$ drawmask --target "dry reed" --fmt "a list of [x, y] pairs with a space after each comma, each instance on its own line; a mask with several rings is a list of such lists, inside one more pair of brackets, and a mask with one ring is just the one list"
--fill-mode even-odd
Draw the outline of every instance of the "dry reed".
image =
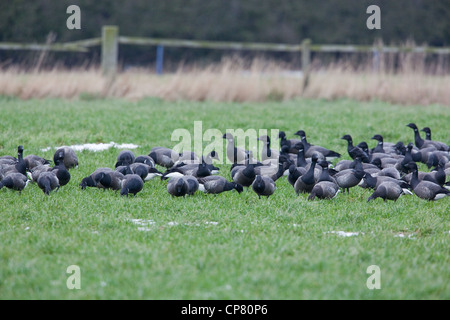
[[299, 97], [330, 99], [347, 98], [363, 101], [378, 100], [402, 104], [439, 104], [450, 106], [450, 75], [437, 66], [431, 74], [425, 66], [423, 57], [418, 61], [407, 55], [394, 64], [388, 56], [381, 59], [379, 71], [374, 71], [369, 63], [365, 68], [355, 68], [345, 63], [335, 64], [313, 68], [308, 88], [303, 92], [301, 71], [292, 71], [292, 67], [271, 61], [256, 59], [249, 61], [237, 57], [224, 58], [221, 62], [204, 67], [180, 66], [176, 72], [157, 76], [153, 70], [145, 69], [128, 70], [118, 74], [112, 83], [103, 77], [98, 69], [92, 68], [80, 70], [57, 69], [26, 72], [18, 68], [10, 67], [0, 71], [0, 95], [14, 96], [24, 99], [54, 97], [73, 99], [84, 97], [115, 97], [136, 100], [151, 96], [169, 100], [220, 101], [233, 102], [279, 100], [287, 100]]

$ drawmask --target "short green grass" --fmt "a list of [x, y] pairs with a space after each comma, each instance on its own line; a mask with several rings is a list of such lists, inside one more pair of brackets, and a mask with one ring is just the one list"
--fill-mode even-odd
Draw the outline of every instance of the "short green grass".
[[[215, 196], [198, 193], [188, 198], [173, 198], [166, 192], [166, 182], [156, 179], [146, 182], [144, 190], [135, 197], [123, 198], [118, 193], [93, 189], [82, 190], [77, 187], [82, 178], [101, 166], [113, 167], [119, 150], [113, 148], [102, 152], [79, 152], [80, 168], [71, 170], [71, 183], [47, 197], [36, 185], [30, 185], [21, 193], [0, 189], [0, 299], [408, 299], [450, 299], [450, 198], [428, 203], [414, 196], [401, 197], [397, 202], [366, 201], [370, 193], [358, 187], [330, 201], [308, 201], [306, 195], [297, 196], [285, 177], [278, 180], [276, 193], [268, 199], [260, 199], [249, 189], [240, 194], [232, 192]], [[3, 96], [0, 100], [0, 155], [15, 154], [19, 144], [25, 145], [25, 154], [37, 154], [51, 159], [53, 151], [41, 152], [44, 147], [99, 142], [136, 143], [135, 155], [147, 154], [153, 146], [175, 146], [170, 139], [173, 129], [185, 128], [192, 132], [194, 120], [203, 120], [203, 129], [216, 128], [222, 131], [232, 128], [278, 129], [286, 131], [289, 138], [297, 130], [304, 129], [311, 143], [328, 147], [340, 152], [348, 159], [345, 141], [339, 138], [348, 132], [357, 141], [365, 140], [373, 147], [372, 135], [383, 134], [386, 141], [413, 141], [412, 130], [405, 126], [410, 122], [431, 127], [434, 139], [449, 142], [450, 108], [443, 106], [401, 106], [375, 102], [305, 100], [259, 103], [168, 102], [156, 99], [138, 101], [83, 99], [71, 101], [54, 99], [23, 101]], [[381, 273], [381, 290], [369, 290], [365, 284], [368, 278], [367, 267], [379, 265]], [[67, 289], [66, 282], [70, 274], [65, 271], [71, 265], [79, 265], [81, 273], [81, 289]], [[360, 232], [356, 236], [342, 237], [330, 231]], [[222, 175], [229, 178], [229, 165], [220, 165]], [[145, 225], [136, 225], [131, 219], [141, 219]]]

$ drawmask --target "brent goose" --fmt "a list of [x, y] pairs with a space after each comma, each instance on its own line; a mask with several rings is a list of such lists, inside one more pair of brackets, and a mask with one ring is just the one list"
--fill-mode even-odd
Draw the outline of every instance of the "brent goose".
[[267, 198], [275, 192], [276, 186], [275, 182], [269, 177], [267, 176], [256, 175], [256, 177], [252, 184], [252, 189], [258, 196], [260, 200], [261, 196], [266, 196]]
[[295, 183], [294, 185], [294, 189], [298, 196], [301, 193], [310, 193], [313, 188], [316, 181], [314, 176], [314, 172], [316, 164], [319, 158], [315, 155], [313, 155], [311, 165], [307, 172], [299, 177]]
[[199, 183], [199, 190], [206, 192], [206, 193], [217, 194], [227, 191], [236, 190], [240, 194], [243, 190], [242, 186], [235, 182], [231, 182], [227, 181], [225, 177], [219, 176], [208, 176], [202, 177], [197, 179]]
[[412, 175], [410, 184], [414, 192], [419, 198], [427, 200], [438, 200], [450, 195], [450, 191], [444, 188], [437, 184], [430, 181], [419, 181], [418, 176], [418, 170], [417, 165], [412, 161], [410, 164], [412, 171]]
[[364, 172], [361, 161], [361, 158], [357, 157], [355, 160], [356, 164], [354, 169], [346, 169], [338, 172], [333, 176], [336, 180], [337, 183], [342, 190], [344, 192], [346, 188], [347, 189], [347, 193], [349, 193], [349, 189], [359, 184], [362, 178], [363, 178]]
[[347, 149], [348, 153], [352, 159], [359, 157], [361, 158], [362, 162], [368, 163], [369, 161], [370, 163], [368, 154], [358, 147], [353, 145], [353, 141], [351, 136], [347, 134], [340, 138], [346, 140], [348, 144]]
[[242, 164], [246, 162], [248, 159], [252, 164], [254, 161], [253, 156], [251, 151], [248, 151], [241, 148], [235, 146], [235, 140], [232, 134], [231, 133], [227, 133], [223, 135], [223, 139], [227, 140], [226, 154], [229, 161], [234, 164], [235, 163]]
[[61, 152], [63, 153], [64, 160], [64, 164], [67, 169], [71, 169], [77, 167], [79, 163], [78, 164], [78, 159], [76, 154], [74, 150], [72, 148], [68, 147], [62, 147], [55, 151], [53, 159], [54, 159], [54, 163], [56, 164], [56, 160]]
[[300, 130], [295, 133], [295, 135], [301, 136], [301, 140], [304, 146], [305, 156], [306, 158], [310, 158], [313, 154], [317, 152], [321, 154], [325, 157], [326, 160], [331, 161], [337, 158], [341, 158], [341, 154], [323, 147], [315, 145], [311, 145], [307, 140], [306, 138], [306, 134], [304, 130]]
[[8, 172], [3, 178], [0, 182], [0, 190], [4, 187], [21, 192], [26, 186], [29, 180], [28, 180], [27, 176], [17, 172]]
[[42, 172], [39, 176], [37, 183], [39, 187], [45, 193], [43, 194], [49, 195], [51, 191], [56, 190], [54, 189], [59, 189], [60, 185], [57, 177], [55, 172], [53, 171], [49, 171], [45, 172]]
[[436, 148], [437, 150], [446, 151], [450, 151], [450, 147], [444, 143], [442, 142], [429, 140], [425, 140], [420, 137], [420, 134], [417, 126], [413, 123], [408, 123], [410, 124], [406, 125], [414, 130], [414, 134], [415, 144], [419, 149], [428, 148], [426, 147], [432, 146]]
[[367, 202], [369, 202], [378, 198], [382, 198], [385, 202], [388, 200], [392, 200], [395, 202], [403, 193], [404, 195], [404, 189], [403, 189], [397, 184], [393, 182], [389, 181], [385, 181], [379, 185], [368, 199]]
[[130, 174], [125, 176], [123, 180], [121, 182], [121, 188], [120, 195], [123, 196], [127, 196], [127, 198], [129, 194], [133, 194], [134, 196], [143, 189], [144, 184], [143, 180], [140, 175], [134, 174]]
[[170, 168], [174, 166], [174, 165], [178, 160], [180, 155], [171, 149], [163, 147], [155, 147], [150, 150], [149, 156], [153, 159], [155, 163], [166, 168]]
[[319, 199], [333, 199], [340, 191], [339, 187], [333, 177], [329, 175], [328, 168], [328, 161], [320, 161], [319, 164], [322, 168], [322, 172], [318, 181], [314, 186], [307, 200], [313, 200], [317, 197]]
[[132, 164], [135, 160], [135, 156], [133, 152], [129, 150], [124, 150], [119, 153], [115, 166], [116, 168], [119, 166], [124, 166]]

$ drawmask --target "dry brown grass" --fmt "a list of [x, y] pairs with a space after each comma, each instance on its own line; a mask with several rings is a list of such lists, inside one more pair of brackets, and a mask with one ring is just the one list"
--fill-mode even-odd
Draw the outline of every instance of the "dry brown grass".
[[135, 100], [150, 96], [170, 100], [223, 101], [229, 102], [280, 100], [287, 100], [299, 97], [332, 99], [349, 98], [363, 101], [379, 100], [403, 104], [440, 104], [450, 106], [450, 75], [440, 72], [431, 74], [424, 71], [424, 67], [414, 61], [402, 60], [403, 64], [395, 73], [391, 71], [388, 60], [383, 61], [382, 69], [386, 71], [375, 72], [368, 68], [356, 70], [344, 64], [333, 65], [313, 71], [308, 88], [303, 93], [301, 73], [289, 71], [289, 66], [259, 59], [249, 62], [239, 58], [226, 58], [220, 63], [201, 68], [180, 66], [176, 72], [160, 76], [148, 69], [128, 70], [117, 75], [115, 81], [111, 82], [103, 77], [98, 69], [78, 70], [55, 69], [50, 71], [24, 72], [17, 68], [11, 68], [0, 71], [0, 95], [16, 96], [22, 99], [54, 97], [73, 99], [84, 97], [117, 97]]

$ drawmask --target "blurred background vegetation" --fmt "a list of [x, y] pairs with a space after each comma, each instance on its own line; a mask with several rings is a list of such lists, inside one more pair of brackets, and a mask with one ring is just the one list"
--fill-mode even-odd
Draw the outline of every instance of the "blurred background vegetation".
[[[119, 25], [121, 35], [151, 37], [249, 42], [265, 42], [299, 44], [304, 38], [310, 38], [314, 43], [327, 44], [371, 44], [380, 39], [387, 44], [403, 44], [407, 41], [434, 46], [450, 46], [450, 0], [316, 0], [216, 0], [212, 1], [198, 0], [130, 0], [126, 1], [84, 0], [9, 0], [0, 2], [0, 41], [45, 43], [49, 34], [53, 34], [55, 43], [100, 37], [102, 25]], [[184, 61], [214, 61], [228, 53], [223, 51], [194, 49], [166, 48], [165, 63]], [[155, 49], [150, 47], [121, 46], [119, 58], [123, 65], [147, 65], [155, 60]], [[51, 64], [60, 63], [67, 66], [83, 63], [99, 64], [99, 48], [93, 48], [89, 54], [79, 53], [52, 53]], [[17, 51], [0, 51], [0, 64], [4, 66], [12, 63], [32, 64], [37, 55], [33, 52]], [[381, 7], [381, 30], [367, 30], [366, 21], [369, 16], [365, 11], [372, 3]], [[67, 30], [66, 21], [69, 16], [66, 12], [67, 7], [74, 4], [81, 8], [81, 30]], [[295, 63], [298, 55], [285, 53], [263, 53], [269, 57]], [[253, 51], [242, 54], [255, 55]]]

